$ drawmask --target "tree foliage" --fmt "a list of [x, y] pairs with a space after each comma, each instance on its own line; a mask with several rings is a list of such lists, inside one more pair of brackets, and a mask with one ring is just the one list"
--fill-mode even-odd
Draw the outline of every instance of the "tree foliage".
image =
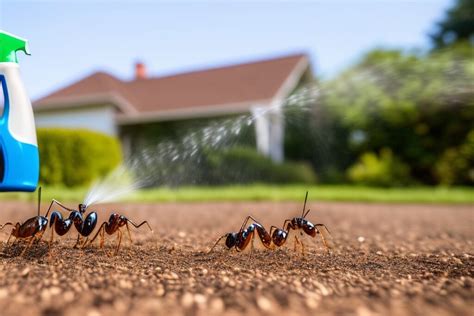
[[470, 0], [458, 0], [452, 8], [448, 10], [444, 19], [437, 24], [437, 31], [431, 35], [432, 42], [436, 48], [440, 48], [448, 46], [460, 41], [473, 41], [474, 33], [474, 1]]
[[[435, 184], [441, 181], [436, 165], [448, 149], [460, 147], [465, 141], [474, 121], [474, 61], [470, 56], [470, 47], [464, 43], [447, 49], [443, 49], [430, 54], [413, 53], [396, 50], [375, 50], [369, 53], [356, 65], [332, 80], [320, 84], [321, 94], [314, 106], [311, 115], [301, 114], [307, 121], [296, 125], [302, 126], [307, 136], [295, 142], [288, 138], [292, 143], [286, 147], [300, 154], [299, 159], [311, 161], [322, 181], [326, 181], [325, 174], [341, 174], [351, 165], [356, 164], [357, 158], [366, 153], [379, 153], [384, 148], [388, 148], [393, 154], [394, 160], [409, 167], [411, 178], [420, 183]], [[467, 183], [453, 178], [450, 183]], [[457, 176], [461, 173], [452, 171], [453, 176]], [[290, 135], [295, 135], [295, 131], [289, 131]], [[314, 149], [326, 147], [324, 151]]]

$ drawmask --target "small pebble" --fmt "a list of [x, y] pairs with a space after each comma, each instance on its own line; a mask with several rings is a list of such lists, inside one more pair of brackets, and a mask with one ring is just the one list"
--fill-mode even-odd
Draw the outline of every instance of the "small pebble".
[[194, 297], [194, 302], [199, 306], [204, 306], [206, 304], [207, 300], [206, 296], [205, 296], [202, 294], [195, 294]]
[[4, 288], [0, 288], [0, 299], [2, 299], [8, 297], [8, 290]]
[[22, 270], [21, 275], [23, 277], [29, 276], [28, 275], [30, 271], [30, 268], [26, 267], [26, 268]]
[[273, 305], [271, 301], [267, 298], [263, 296], [261, 296], [257, 298], [257, 304], [260, 309], [264, 311], [268, 312], [272, 310], [272, 305]]
[[164, 296], [165, 292], [165, 289], [163, 285], [162, 285], [158, 286], [158, 287], [155, 293], [156, 295], [162, 297], [160, 296]]
[[89, 310], [87, 313], [87, 316], [102, 316], [102, 314], [96, 309], [91, 309], [93, 310]]
[[182, 303], [183, 307], [188, 308], [192, 306], [194, 301], [193, 296], [191, 293], [185, 293], [181, 298], [181, 305]]
[[215, 298], [211, 300], [209, 306], [210, 310], [216, 313], [220, 313], [223, 311], [224, 311], [225, 306], [223, 300], [219, 298]]

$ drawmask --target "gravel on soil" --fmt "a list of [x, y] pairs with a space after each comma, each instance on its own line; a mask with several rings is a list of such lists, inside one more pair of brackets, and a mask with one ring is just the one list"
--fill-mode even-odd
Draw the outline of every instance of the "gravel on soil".
[[[308, 203], [310, 222], [326, 224], [332, 233], [333, 248], [330, 254], [326, 253], [319, 240], [304, 239], [308, 249], [304, 256], [293, 248], [294, 243], [290, 240], [287, 247], [274, 251], [256, 249], [240, 253], [226, 250], [221, 244], [208, 254], [208, 249], [219, 236], [238, 229], [246, 215], [254, 215], [267, 229], [272, 225], [282, 226], [284, 219], [300, 215], [301, 204], [290, 202], [221, 202], [215, 203], [112, 204], [90, 207], [99, 213], [99, 224], [106, 220], [112, 211], [120, 212], [136, 222], [148, 220], [154, 231], [150, 233], [145, 226], [132, 230], [133, 246], [125, 233], [119, 253], [112, 256], [117, 236], [107, 236], [104, 250], [92, 245], [83, 250], [71, 248], [78, 234], [73, 230], [65, 236], [57, 238], [51, 248], [44, 242], [34, 245], [23, 256], [19, 255], [26, 244], [18, 242], [7, 248], [5, 243], [12, 228], [5, 228], [0, 234], [0, 315], [74, 315], [87, 316], [110, 315], [248, 315], [397, 315], [471, 315], [474, 308], [474, 207], [470, 205], [419, 205], [340, 203]], [[1, 202], [0, 223], [23, 220], [36, 214], [35, 204], [22, 202]], [[44, 235], [45, 242], [49, 239], [49, 228]]]

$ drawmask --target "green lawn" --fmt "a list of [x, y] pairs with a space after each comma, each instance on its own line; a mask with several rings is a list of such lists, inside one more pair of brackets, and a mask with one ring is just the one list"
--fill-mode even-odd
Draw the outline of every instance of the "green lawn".
[[[209, 201], [257, 201], [261, 200], [282, 201], [302, 201], [306, 190], [310, 192], [309, 199], [323, 201], [354, 201], [400, 203], [455, 203], [474, 204], [474, 188], [456, 187], [452, 188], [434, 187], [388, 188], [377, 188], [342, 185], [314, 185], [310, 186], [300, 185], [283, 185], [279, 186], [267, 185], [251, 185], [245, 186], [201, 187], [184, 187], [177, 189], [163, 188], [142, 190], [124, 198], [125, 201], [149, 202]], [[55, 198], [62, 201], [79, 202], [84, 199], [87, 189], [72, 189], [48, 187], [43, 187], [43, 202]], [[36, 194], [28, 193], [1, 193], [0, 199], [7, 200], [36, 200]]]

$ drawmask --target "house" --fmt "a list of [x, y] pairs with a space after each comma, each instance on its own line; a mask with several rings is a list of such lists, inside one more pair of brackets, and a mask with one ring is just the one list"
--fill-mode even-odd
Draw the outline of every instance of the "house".
[[281, 106], [285, 99], [300, 85], [312, 80], [312, 75], [309, 59], [304, 53], [270, 59], [159, 77], [148, 77], [145, 65], [138, 62], [135, 67], [135, 78], [129, 81], [125, 81], [103, 72], [98, 72], [54, 92], [34, 102], [35, 119], [37, 127], [85, 128], [120, 137], [126, 151], [133, 140], [126, 131], [134, 130], [166, 122], [225, 117], [247, 113], [262, 113], [255, 116], [256, 144], [259, 151], [277, 161], [283, 161], [283, 140], [284, 126], [281, 114]]

